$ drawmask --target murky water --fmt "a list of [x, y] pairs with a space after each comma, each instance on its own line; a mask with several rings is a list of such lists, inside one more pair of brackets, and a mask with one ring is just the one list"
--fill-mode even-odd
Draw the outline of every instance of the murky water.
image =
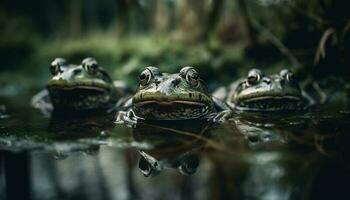
[[327, 108], [316, 111], [291, 115], [270, 116], [240, 115], [222, 125], [210, 126], [205, 122], [180, 122], [176, 124], [140, 124], [135, 129], [113, 124], [114, 115], [71, 116], [47, 118], [29, 105], [31, 94], [21, 95], [0, 96], [0, 199], [270, 199], [282, 200], [287, 199], [349, 199], [350, 195], [348, 191], [350, 176], [349, 165], [350, 113], [344, 108]]

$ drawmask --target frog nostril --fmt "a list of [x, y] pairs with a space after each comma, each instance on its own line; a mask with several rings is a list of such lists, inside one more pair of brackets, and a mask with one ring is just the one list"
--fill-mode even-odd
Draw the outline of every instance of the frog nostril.
[[175, 86], [179, 84], [180, 83], [180, 79], [178, 78], [176, 78], [172, 80], [171, 83]]
[[157, 85], [158, 85], [162, 82], [160, 80], [156, 80], [155, 83]]
[[269, 85], [271, 82], [271, 80], [269, 79], [263, 79], [263, 83], [264, 82]]
[[82, 73], [82, 69], [74, 69], [73, 74], [74, 75], [78, 75]]

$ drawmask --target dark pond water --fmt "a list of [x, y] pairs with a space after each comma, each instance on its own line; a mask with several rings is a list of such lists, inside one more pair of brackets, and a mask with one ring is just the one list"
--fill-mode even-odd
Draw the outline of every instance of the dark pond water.
[[350, 115], [347, 109], [337, 107], [323, 108], [317, 111], [291, 115], [270, 116], [240, 115], [222, 125], [210, 126], [206, 123], [186, 122], [175, 124], [140, 124], [135, 129], [113, 124], [114, 115], [98, 115], [81, 117], [69, 115], [49, 119], [29, 105], [31, 94], [0, 96], [0, 199], [156, 199], [266, 199], [270, 200], [299, 199], [350, 199], [349, 188], [350, 183], [349, 154], [350, 145], [349, 124]]

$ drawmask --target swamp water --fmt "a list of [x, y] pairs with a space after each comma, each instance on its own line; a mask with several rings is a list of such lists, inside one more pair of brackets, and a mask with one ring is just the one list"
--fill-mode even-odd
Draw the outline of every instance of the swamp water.
[[350, 114], [348, 110], [341, 108], [325, 108], [317, 111], [285, 116], [271, 116], [241, 115], [221, 125], [210, 126], [206, 123], [185, 123], [173, 125], [166, 124], [158, 125], [140, 124], [135, 128], [114, 124], [114, 115], [88, 116], [81, 117], [71, 116], [47, 118], [29, 105], [31, 94], [26, 95], [4, 95], [0, 97], [0, 199], [139, 199], [266, 199], [270, 200], [299, 199], [350, 199], [349, 187], [350, 177], [350, 157], [348, 153], [350, 146], [349, 124]]

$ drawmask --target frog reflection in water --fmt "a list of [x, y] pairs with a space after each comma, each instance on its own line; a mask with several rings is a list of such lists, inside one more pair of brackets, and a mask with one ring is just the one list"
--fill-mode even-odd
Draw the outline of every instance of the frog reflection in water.
[[[146, 177], [155, 176], [165, 170], [169, 170], [173, 169], [177, 170], [184, 175], [191, 175], [195, 173], [200, 163], [200, 156], [206, 143], [204, 137], [207, 136], [206, 131], [208, 127], [200, 127], [190, 126], [194, 123], [183, 123], [182, 126], [177, 125], [171, 126], [154, 126], [150, 124], [140, 123], [133, 131], [134, 140], [142, 143], [146, 143], [152, 147], [144, 148], [139, 148], [138, 152], [140, 155], [138, 166], [142, 174]], [[187, 132], [187, 136], [180, 133]], [[175, 128], [181, 129], [181, 131], [174, 129]]]
[[127, 113], [119, 113], [117, 122], [135, 122], [139, 119], [148, 120], [182, 120], [208, 118], [215, 115], [217, 120], [225, 114], [216, 115], [218, 111], [222, 111], [229, 108], [222, 102], [214, 98], [207, 92], [207, 86], [193, 67], [188, 66], [181, 69], [179, 73], [172, 74], [162, 73], [155, 67], [148, 67], [139, 75], [139, 86], [136, 92], [130, 100], [124, 105], [130, 108]]
[[120, 99], [127, 93], [127, 89], [125, 85], [118, 82], [114, 82], [103, 68], [99, 66], [96, 60], [92, 58], [87, 58], [82, 61], [81, 65], [76, 65], [68, 64], [64, 58], [57, 58], [50, 64], [50, 70], [53, 77], [47, 82], [47, 89], [34, 96], [32, 100], [33, 106], [40, 109], [45, 113], [50, 113], [54, 107], [55, 110], [75, 111], [90, 110], [100, 110], [113, 108]]
[[142, 174], [146, 177], [154, 176], [160, 173], [164, 169], [178, 169], [182, 175], [191, 175], [196, 172], [199, 165], [199, 158], [196, 153], [190, 151], [180, 152], [176, 155], [163, 155], [158, 152], [154, 152], [140, 151], [139, 152], [141, 156], [139, 160], [139, 168]]
[[222, 88], [218, 90], [212, 95], [222, 99], [225, 99], [227, 104], [233, 109], [237, 111], [255, 111], [259, 112], [272, 111], [295, 111], [304, 109], [315, 103], [315, 101], [301, 89], [295, 77], [291, 71], [285, 69], [276, 74], [269, 76], [264, 75], [263, 72], [257, 69], [250, 70], [246, 79], [241, 79], [234, 83], [228, 88], [228, 92]]

